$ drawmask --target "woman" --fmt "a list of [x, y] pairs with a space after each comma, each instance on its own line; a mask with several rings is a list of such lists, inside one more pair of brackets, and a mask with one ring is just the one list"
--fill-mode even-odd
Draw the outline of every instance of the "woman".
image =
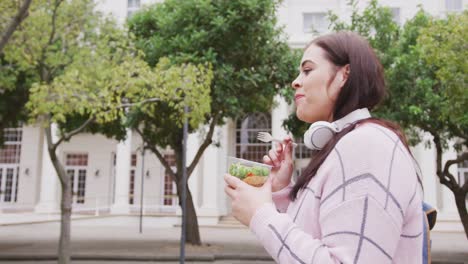
[[[422, 263], [423, 229], [422, 190], [407, 143], [399, 128], [388, 121], [372, 118], [365, 111], [371, 110], [384, 99], [385, 93], [383, 69], [374, 52], [365, 39], [352, 32], [340, 32], [319, 37], [307, 46], [301, 61], [299, 76], [291, 84], [295, 90], [296, 116], [304, 122], [323, 125], [323, 121], [333, 122], [334, 133], [329, 141], [318, 138], [323, 146], [317, 146], [311, 162], [296, 182], [290, 182], [293, 170], [292, 153], [292, 140], [287, 138], [264, 157], [264, 162], [274, 167], [266, 184], [260, 188], [251, 187], [232, 175], [225, 175], [226, 186], [225, 191], [232, 200], [232, 214], [242, 223], [250, 228], [277, 263]], [[314, 142], [317, 133], [305, 133], [305, 143]]]

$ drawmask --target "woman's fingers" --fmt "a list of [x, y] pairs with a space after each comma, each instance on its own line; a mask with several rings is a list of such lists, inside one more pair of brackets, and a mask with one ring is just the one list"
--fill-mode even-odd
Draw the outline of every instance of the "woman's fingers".
[[277, 155], [278, 155], [276, 150], [272, 149], [270, 149], [270, 152], [269, 150], [268, 155], [272, 162], [272, 166], [275, 167], [279, 167], [281, 165], [281, 161], [279, 160]]
[[279, 156], [283, 151], [283, 144], [282, 144], [278, 142], [276, 142], [276, 151], [278, 154]]
[[292, 156], [293, 142], [291, 138], [292, 137], [286, 136], [283, 140], [284, 147], [283, 158], [288, 161], [292, 161]]
[[227, 185], [234, 189], [235, 189], [241, 186], [244, 182], [240, 180], [240, 179], [229, 174], [225, 174], [224, 179]]
[[268, 155], [264, 155], [263, 158], [263, 163], [267, 164], [268, 165], [273, 166], [273, 162]]
[[280, 167], [283, 160], [286, 160], [291, 161], [292, 159], [292, 141], [291, 137], [287, 136], [283, 139], [283, 143], [276, 143], [275, 145], [275, 149], [270, 149], [270, 151], [263, 158], [263, 163], [275, 167]]
[[235, 194], [235, 190], [228, 185], [224, 188], [226, 194], [232, 199], [234, 200]]

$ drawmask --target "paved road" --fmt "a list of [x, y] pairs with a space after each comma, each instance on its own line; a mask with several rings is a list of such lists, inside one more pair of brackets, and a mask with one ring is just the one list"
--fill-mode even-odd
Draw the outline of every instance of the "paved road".
[[[123, 264], [157, 263], [178, 264], [180, 232], [180, 228], [145, 228], [143, 234], [138, 233], [138, 226], [117, 227], [113, 226], [99, 226], [87, 225], [86, 222], [77, 221], [72, 224], [72, 254], [78, 259], [72, 263], [89, 264], [93, 263], [100, 264], [116, 263]], [[202, 247], [186, 246], [187, 264], [203, 264], [207, 263], [228, 264], [252, 263], [265, 264], [274, 263], [249, 230], [245, 228], [225, 228], [203, 227], [199, 229], [204, 243]], [[0, 263], [30, 264], [35, 263], [43, 264], [56, 263], [53, 259], [55, 259], [59, 232], [59, 223], [52, 223], [30, 224], [11, 226], [0, 226]], [[463, 233], [439, 233], [433, 232], [433, 255], [434, 263], [468, 264], [468, 241]]]

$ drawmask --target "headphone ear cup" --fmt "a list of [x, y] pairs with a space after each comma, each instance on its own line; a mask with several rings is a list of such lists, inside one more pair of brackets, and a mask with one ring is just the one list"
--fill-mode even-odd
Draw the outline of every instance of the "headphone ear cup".
[[329, 141], [333, 137], [336, 132], [336, 130], [332, 124], [328, 122], [322, 121], [314, 122], [305, 133], [304, 136], [304, 143], [307, 148], [314, 150], [321, 150]]

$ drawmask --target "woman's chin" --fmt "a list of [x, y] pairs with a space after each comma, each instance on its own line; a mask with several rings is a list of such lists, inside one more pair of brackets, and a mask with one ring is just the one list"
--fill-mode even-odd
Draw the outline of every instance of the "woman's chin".
[[298, 108], [296, 111], [296, 117], [300, 120], [304, 122], [311, 123], [307, 120], [309, 119], [305, 113]]
[[311, 123], [310, 124], [320, 120], [321, 119], [316, 116], [312, 115], [309, 113], [305, 111], [301, 111], [300, 107], [299, 109], [298, 107], [296, 110], [296, 117], [300, 120], [307, 123]]

